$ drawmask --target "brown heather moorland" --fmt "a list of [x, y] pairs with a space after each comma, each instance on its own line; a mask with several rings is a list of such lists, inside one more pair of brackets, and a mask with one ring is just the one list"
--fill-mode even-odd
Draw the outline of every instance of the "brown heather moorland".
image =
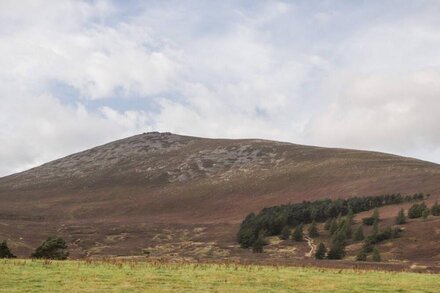
[[[209, 139], [154, 132], [139, 135], [117, 141], [60, 159], [30, 170], [0, 179], [0, 240], [5, 239], [18, 257], [27, 257], [48, 235], [58, 234], [67, 240], [72, 258], [116, 256], [189, 261], [233, 262], [295, 265], [351, 266], [359, 248], [357, 243], [347, 246], [348, 255], [344, 261], [315, 261], [304, 256], [310, 250], [306, 242], [281, 241], [278, 237], [271, 237], [264, 253], [258, 255], [238, 247], [235, 236], [241, 221], [248, 214], [269, 206], [326, 198], [342, 198], [390, 193], [411, 194], [421, 192], [432, 195], [426, 202], [429, 206], [440, 197], [440, 165], [410, 158], [375, 152], [307, 146], [256, 139]], [[400, 238], [380, 244], [384, 268], [401, 270], [415, 264], [436, 270], [440, 264], [440, 217], [431, 217], [426, 220], [415, 219], [406, 224]], [[395, 216], [401, 207], [408, 209], [411, 203], [381, 207], [381, 227], [393, 225]], [[320, 223], [320, 241], [329, 242]], [[365, 212], [356, 216], [357, 226], [362, 218], [372, 213]]]

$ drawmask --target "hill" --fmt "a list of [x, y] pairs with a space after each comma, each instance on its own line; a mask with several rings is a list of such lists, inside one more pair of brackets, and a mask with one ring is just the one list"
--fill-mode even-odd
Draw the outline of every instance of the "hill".
[[141, 254], [163, 256], [232, 258], [255, 258], [251, 254], [236, 247], [235, 236], [238, 225], [247, 214], [268, 206], [307, 200], [393, 193], [408, 194], [418, 192], [431, 193], [433, 201], [440, 192], [440, 166], [433, 163], [383, 153], [307, 146], [256, 139], [229, 140], [225, 139], [209, 139], [154, 132], [139, 135], [117, 141], [66, 157], [27, 171], [9, 176], [0, 179], [0, 236], [9, 240], [18, 255], [26, 255], [49, 234], [60, 234], [68, 239], [73, 256], [108, 255], [137, 255]]

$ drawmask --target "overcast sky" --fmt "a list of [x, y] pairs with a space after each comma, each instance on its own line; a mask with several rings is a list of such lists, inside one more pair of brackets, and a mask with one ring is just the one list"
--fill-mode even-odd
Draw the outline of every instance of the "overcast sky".
[[0, 0], [0, 177], [91, 147], [120, 138], [147, 131], [166, 131], [197, 136], [237, 138], [250, 137], [288, 141], [296, 143], [383, 151], [440, 162], [440, 1], [351, 1], [60, 1], [16, 1]]

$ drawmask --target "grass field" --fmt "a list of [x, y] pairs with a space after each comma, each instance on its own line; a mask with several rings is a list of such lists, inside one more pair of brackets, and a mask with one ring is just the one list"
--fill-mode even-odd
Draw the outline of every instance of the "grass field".
[[203, 264], [171, 264], [121, 261], [70, 261], [58, 262], [27, 260], [0, 260], [0, 292], [181, 292], [439, 292], [440, 284], [440, 275], [370, 271], [344, 270], [308, 268], [258, 266]]

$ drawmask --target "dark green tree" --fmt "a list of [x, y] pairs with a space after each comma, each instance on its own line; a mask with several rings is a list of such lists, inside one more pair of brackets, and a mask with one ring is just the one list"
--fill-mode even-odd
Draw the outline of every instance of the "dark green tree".
[[358, 255], [356, 257], [356, 261], [366, 261], [367, 259], [367, 255], [364, 251], [360, 251]]
[[284, 226], [284, 227], [281, 232], [280, 237], [281, 239], [286, 240], [290, 238], [290, 228], [288, 226]]
[[346, 220], [348, 221], [349, 225], [353, 225], [354, 223], [354, 213], [352, 209], [350, 207], [349, 211], [346, 216]]
[[424, 211], [423, 209], [422, 216], [422, 218], [426, 220], [428, 218], [430, 211], [427, 207]]
[[6, 241], [4, 241], [0, 243], [0, 258], [15, 258], [16, 256], [12, 254], [12, 253], [9, 248]]
[[330, 218], [328, 219], [327, 219], [325, 223], [324, 228], [326, 231], [329, 231], [332, 223], [332, 220], [334, 219]]
[[373, 233], [373, 235], [377, 235], [379, 232], [378, 221], [375, 221], [373, 225], [372, 235]]
[[434, 216], [440, 216], [440, 204], [438, 204], [437, 200], [432, 207], [431, 210], [431, 214]]
[[440, 216], [440, 204], [438, 204], [437, 200], [431, 208], [431, 215], [436, 216]]
[[380, 262], [381, 260], [381, 258], [379, 250], [376, 246], [375, 248], [374, 246], [372, 256], [372, 260], [375, 262]]
[[253, 243], [252, 247], [252, 251], [255, 253], [262, 253], [264, 249], [264, 245], [266, 245], [266, 243], [262, 235], [261, 235], [259, 236], [258, 236], [257, 240]]
[[314, 238], [319, 236], [319, 234], [316, 223], [314, 220], [308, 228], [308, 233], [309, 237], [310, 237]]
[[422, 202], [423, 203], [416, 203], [412, 205], [408, 211], [408, 218], [412, 219], [414, 218], [418, 218], [422, 217], [422, 214], [425, 209], [427, 209], [426, 204]]
[[372, 217], [374, 220], [374, 221], [378, 222], [380, 219], [380, 217], [379, 212], [377, 208], [375, 208], [373, 212]]
[[397, 225], [400, 225], [406, 223], [406, 219], [403, 207], [398, 213], [398, 214], [395, 221]]
[[331, 259], [342, 259], [345, 255], [346, 236], [346, 232], [343, 230], [338, 230], [332, 237], [332, 244], [328, 253], [328, 258]]
[[296, 226], [294, 231], [293, 234], [293, 239], [296, 241], [302, 241], [303, 239], [303, 224], [300, 224]]
[[336, 232], [338, 228], [337, 221], [336, 219], [332, 219], [331, 226], [330, 224], [330, 229], [329, 231], [331, 235], [332, 235]]
[[67, 247], [66, 243], [62, 238], [58, 237], [51, 236], [40, 245], [30, 257], [37, 258], [63, 260], [67, 259], [68, 255]]
[[360, 226], [356, 229], [356, 231], [354, 235], [354, 240], [356, 241], [360, 241], [364, 240], [365, 236], [364, 238], [363, 228], [362, 225], [358, 225]]
[[318, 259], [324, 259], [326, 255], [327, 251], [327, 250], [324, 244], [322, 242], [320, 243], [319, 244], [317, 250], [315, 254], [315, 258]]

